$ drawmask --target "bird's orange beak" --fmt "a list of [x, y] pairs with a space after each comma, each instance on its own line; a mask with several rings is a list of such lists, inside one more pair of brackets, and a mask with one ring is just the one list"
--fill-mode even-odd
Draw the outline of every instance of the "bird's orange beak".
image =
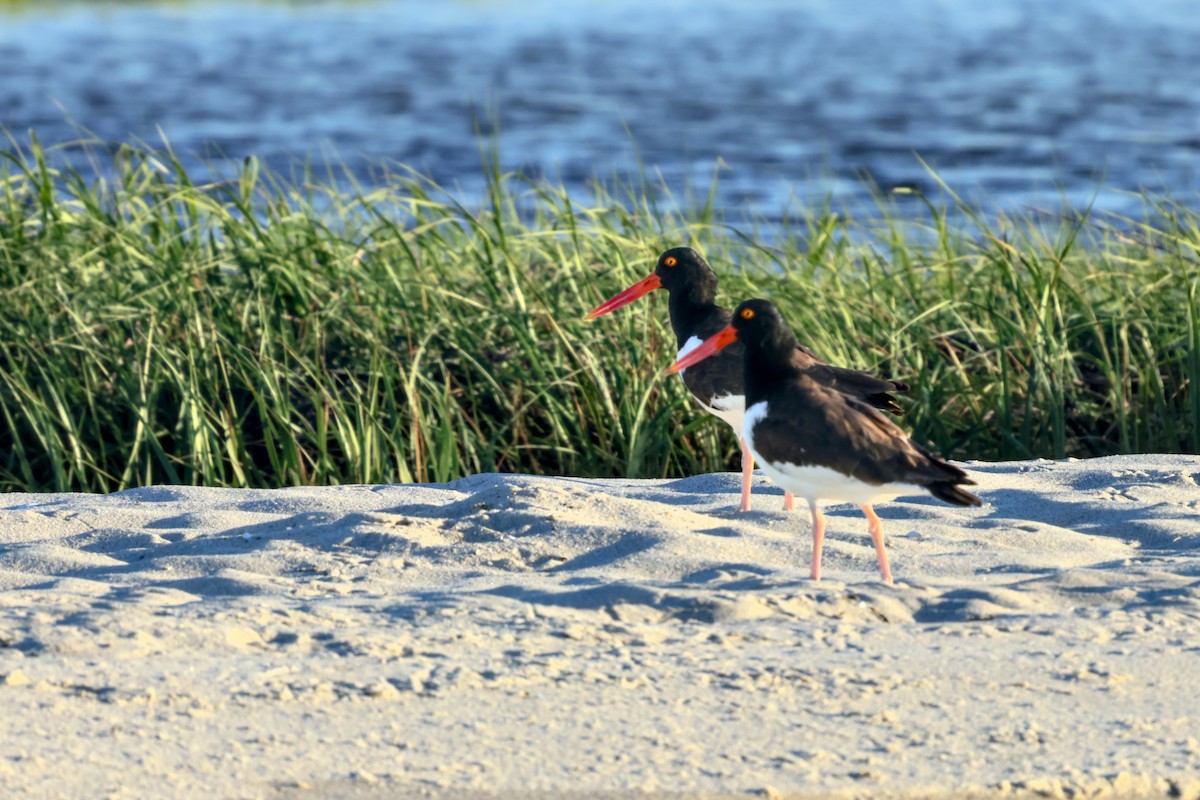
[[737, 332], [732, 325], [729, 325], [705, 341], [686, 355], [680, 358], [667, 370], [668, 374], [678, 372], [699, 362], [721, 350], [737, 340]]
[[628, 304], [650, 292], [661, 287], [661, 281], [658, 275], [652, 274], [593, 309], [585, 317], [588, 321], [608, 313]]

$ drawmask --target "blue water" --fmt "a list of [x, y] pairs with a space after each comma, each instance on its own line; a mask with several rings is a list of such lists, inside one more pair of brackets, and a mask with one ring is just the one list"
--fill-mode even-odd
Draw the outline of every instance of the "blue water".
[[792, 199], [863, 197], [864, 182], [936, 190], [918, 155], [958, 192], [1004, 209], [1086, 202], [1102, 183], [1099, 206], [1119, 210], [1135, 205], [1123, 192], [1150, 189], [1193, 201], [1200, 144], [1200, 14], [1194, 0], [993, 0], [839, 0], [799, 2], [679, 1], [395, 2], [238, 5], [196, 2], [173, 6], [72, 4], [0, 14], [0, 124], [22, 137], [30, 127], [50, 144], [79, 138], [78, 125], [108, 141], [159, 141], [160, 129], [189, 164], [219, 154], [235, 159], [251, 154], [284, 171], [308, 158], [334, 151], [369, 183], [378, 178], [369, 165], [382, 159], [407, 163], [470, 195], [481, 186], [477, 132], [497, 125], [504, 164], [551, 175], [582, 193], [593, 176], [635, 169], [639, 159], [680, 196], [689, 184], [702, 193], [720, 162], [722, 209], [775, 215]]

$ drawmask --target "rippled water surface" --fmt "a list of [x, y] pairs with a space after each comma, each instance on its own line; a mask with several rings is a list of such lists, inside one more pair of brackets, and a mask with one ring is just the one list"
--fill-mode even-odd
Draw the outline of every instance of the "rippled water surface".
[[774, 214], [793, 196], [861, 195], [863, 176], [883, 186], [933, 185], [917, 154], [957, 190], [1005, 207], [1055, 202], [1061, 189], [1075, 202], [1085, 202], [1103, 179], [1101, 206], [1122, 207], [1121, 190], [1167, 190], [1191, 202], [1200, 147], [1200, 14], [1193, 0], [998, 0], [988, 3], [945, 0], [806, 1], [530, 2], [389, 2], [243, 5], [197, 2], [171, 6], [27, 4], [0, 14], [0, 123], [21, 137], [32, 127], [46, 143], [77, 138], [72, 121], [109, 141], [159, 140], [158, 127], [189, 162], [217, 152], [236, 158], [253, 153], [283, 171], [330, 148], [370, 180], [369, 161], [387, 159], [410, 163], [444, 183], [472, 193], [481, 185], [477, 129], [496, 113], [504, 162], [550, 174], [581, 190], [593, 176], [635, 168], [638, 157], [679, 193], [688, 183], [706, 189], [717, 159], [723, 163], [720, 202], [725, 207]]

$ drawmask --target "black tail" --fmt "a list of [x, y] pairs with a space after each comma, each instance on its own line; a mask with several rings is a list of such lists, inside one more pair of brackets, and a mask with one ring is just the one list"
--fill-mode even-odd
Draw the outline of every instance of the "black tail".
[[[934, 497], [955, 505], [964, 506], [981, 506], [980, 498], [962, 489], [958, 483], [945, 481], [931, 483], [926, 486]], [[973, 481], [964, 481], [964, 483], [973, 483]]]
[[[868, 395], [864, 397], [867, 402], [877, 409], [899, 416], [903, 415], [903, 409], [895, 402], [895, 398], [890, 394], [881, 392], [874, 394]], [[904, 391], [899, 389], [896, 391]]]

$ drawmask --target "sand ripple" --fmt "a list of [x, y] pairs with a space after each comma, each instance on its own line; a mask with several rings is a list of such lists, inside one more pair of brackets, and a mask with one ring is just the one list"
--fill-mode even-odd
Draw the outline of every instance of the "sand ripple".
[[912, 497], [881, 508], [897, 586], [881, 585], [861, 514], [847, 505], [829, 508], [824, 582], [807, 581], [810, 544], [807, 515], [781, 512], [779, 492], [762, 482], [751, 514], [736, 513], [737, 475], [717, 474], [670, 481], [621, 481], [481, 475], [444, 485], [243, 491], [161, 486], [110, 495], [0, 496], [0, 711], [25, 722], [8, 736], [0, 777], [17, 794], [143, 796], [169, 783], [183, 796], [391, 797], [411, 791], [438, 796], [626, 794], [856, 793], [860, 796], [1090, 796], [1127, 790], [1147, 796], [1200, 796], [1200, 713], [1191, 699], [1200, 669], [1200, 458], [1154, 457], [972, 465], [985, 506], [963, 510]]

